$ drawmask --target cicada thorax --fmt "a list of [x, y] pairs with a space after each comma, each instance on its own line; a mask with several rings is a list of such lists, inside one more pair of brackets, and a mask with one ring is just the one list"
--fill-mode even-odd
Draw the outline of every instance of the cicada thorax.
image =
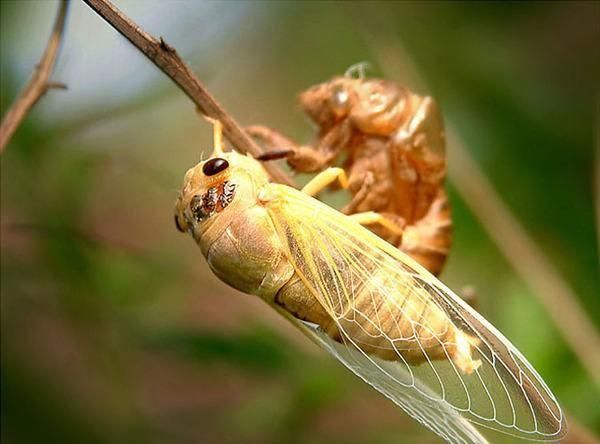
[[405, 105], [409, 110], [409, 116], [394, 132], [389, 139], [388, 148], [396, 199], [398, 204], [396, 208], [410, 225], [424, 217], [444, 184], [446, 169], [445, 136], [440, 113], [436, 103], [431, 97], [422, 97], [412, 94]]
[[452, 219], [444, 184], [445, 164], [443, 158], [435, 156], [427, 156], [427, 163], [405, 146], [394, 146], [389, 139], [362, 136], [354, 138], [350, 155], [343, 166], [350, 176], [350, 191], [354, 196], [358, 196], [363, 186], [365, 172], [371, 175], [372, 183], [362, 198], [352, 207], [345, 210], [346, 214], [368, 211], [376, 211], [389, 220], [404, 228], [404, 235], [399, 235], [382, 226], [376, 225], [368, 227], [371, 231], [408, 254], [435, 275], [440, 273], [445, 262], [452, 240]]
[[274, 295], [291, 277], [293, 273], [293, 268], [286, 259], [282, 245], [273, 231], [272, 224], [264, 208], [260, 205], [255, 204], [249, 206], [241, 207], [224, 220], [216, 220], [212, 230], [203, 235], [203, 239], [209, 239], [201, 246], [210, 267], [217, 276], [233, 287], [245, 293], [257, 295], [269, 302], [273, 299]]

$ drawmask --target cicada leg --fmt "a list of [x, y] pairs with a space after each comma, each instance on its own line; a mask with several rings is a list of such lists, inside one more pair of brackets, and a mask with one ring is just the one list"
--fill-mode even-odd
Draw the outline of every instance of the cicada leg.
[[197, 110], [201, 115], [202, 117], [213, 125], [213, 156], [217, 156], [221, 155], [224, 151], [225, 146], [223, 140], [223, 127], [222, 122], [209, 116], [205, 115], [199, 109]]
[[263, 161], [268, 161], [280, 159], [286, 159], [292, 168], [296, 171], [306, 173], [320, 171], [327, 167], [331, 159], [326, 155], [310, 146], [300, 146], [288, 138], [277, 131], [268, 127], [260, 125], [253, 125], [245, 128], [246, 132], [252, 137], [260, 141], [264, 146], [266, 151], [256, 159]]
[[331, 128], [325, 135], [321, 137], [315, 146], [299, 145], [277, 131], [266, 126], [256, 125], [246, 127], [246, 132], [252, 137], [261, 141], [267, 150], [258, 160], [272, 160], [285, 158], [292, 169], [298, 172], [311, 173], [322, 171], [330, 165], [345, 148], [351, 136], [351, 128], [349, 123], [345, 122]]
[[279, 132], [266, 126], [260, 125], [253, 125], [245, 127], [245, 130], [250, 136], [261, 141], [264, 145], [267, 152], [277, 150], [287, 150], [291, 151], [297, 148], [297, 144]]
[[348, 217], [362, 225], [372, 225], [377, 224], [385, 228], [395, 235], [402, 236], [404, 231], [403, 224], [396, 222], [390, 218], [380, 213], [375, 212], [371, 211], [366, 211], [368, 212], [356, 213], [348, 216]]
[[311, 196], [315, 196], [325, 188], [337, 180], [339, 181], [341, 187], [345, 189], [349, 186], [348, 178], [345, 171], [341, 168], [335, 167], [330, 167], [313, 177], [302, 189], [303, 192]]
[[358, 191], [354, 195], [351, 201], [347, 204], [340, 210], [342, 213], [347, 215], [355, 213], [357, 211], [357, 207], [367, 198], [374, 182], [375, 181], [373, 173], [370, 171], [366, 171], [362, 176], [361, 185]]
[[[342, 188], [347, 189], [349, 184], [347, 176], [345, 172], [342, 168], [330, 167], [313, 177], [310, 182], [303, 187], [302, 191], [310, 196], [314, 196], [338, 179]], [[391, 218], [379, 213], [372, 211], [350, 214], [348, 217], [362, 225], [369, 225], [378, 224], [392, 232], [393, 234], [401, 236], [404, 230], [402, 221], [397, 222]]]

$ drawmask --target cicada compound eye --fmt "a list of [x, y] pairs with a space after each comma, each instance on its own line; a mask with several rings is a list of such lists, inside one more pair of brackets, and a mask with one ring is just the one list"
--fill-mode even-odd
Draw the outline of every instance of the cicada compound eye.
[[229, 167], [229, 164], [227, 160], [220, 158], [214, 158], [209, 160], [203, 165], [202, 169], [203, 173], [207, 176], [213, 176], [223, 171]]
[[332, 87], [328, 101], [329, 101], [329, 105], [334, 114], [337, 118], [341, 118], [345, 116], [349, 113], [351, 105], [351, 101], [350, 92], [346, 85], [341, 84], [337, 84]]
[[340, 85], [337, 85], [333, 88], [330, 99], [330, 104], [334, 111], [338, 112], [342, 112], [348, 108], [350, 98], [348, 90], [344, 86]]

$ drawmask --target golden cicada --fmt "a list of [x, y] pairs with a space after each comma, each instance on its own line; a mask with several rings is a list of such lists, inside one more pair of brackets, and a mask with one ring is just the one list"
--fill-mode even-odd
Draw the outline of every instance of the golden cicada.
[[496, 329], [417, 262], [361, 225], [365, 221], [372, 222], [373, 213], [360, 213], [346, 216], [310, 196], [336, 180], [346, 181], [343, 169], [330, 168], [317, 175], [302, 191], [270, 182], [261, 164], [251, 157], [234, 152], [223, 152], [219, 122], [215, 126], [215, 151], [211, 157], [187, 171], [175, 209], [175, 221], [179, 230], [190, 233], [199, 245], [213, 272], [226, 283], [243, 292], [259, 296], [357, 375], [441, 437], [451, 443], [487, 443], [473, 423], [523, 438], [551, 441], [560, 439], [566, 432], [565, 417], [554, 396], [539, 375], [516, 348]]

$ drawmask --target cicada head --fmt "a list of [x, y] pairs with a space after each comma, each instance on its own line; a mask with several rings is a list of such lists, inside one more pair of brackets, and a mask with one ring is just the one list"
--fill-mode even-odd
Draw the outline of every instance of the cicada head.
[[322, 130], [326, 130], [345, 119], [349, 119], [356, 128], [368, 134], [387, 135], [396, 130], [407, 117], [409, 111], [407, 103], [411, 95], [409, 91], [392, 83], [376, 79], [345, 77], [335, 77], [329, 81], [313, 86], [300, 94], [299, 99], [303, 109]]
[[299, 100], [304, 111], [321, 127], [328, 127], [342, 120], [348, 116], [356, 100], [355, 90], [362, 80], [348, 77], [335, 77], [329, 81], [314, 86], [306, 90], [300, 94]]
[[256, 201], [258, 191], [262, 185], [268, 182], [268, 176], [260, 163], [251, 157], [233, 151], [223, 152], [220, 133], [220, 124], [215, 123], [215, 149], [210, 158], [197, 164], [186, 172], [180, 194], [175, 205], [175, 224], [178, 230], [185, 232], [191, 231], [195, 237], [199, 236], [211, 225], [225, 215], [233, 218], [230, 208], [235, 207], [239, 210], [244, 205], [250, 205]]

